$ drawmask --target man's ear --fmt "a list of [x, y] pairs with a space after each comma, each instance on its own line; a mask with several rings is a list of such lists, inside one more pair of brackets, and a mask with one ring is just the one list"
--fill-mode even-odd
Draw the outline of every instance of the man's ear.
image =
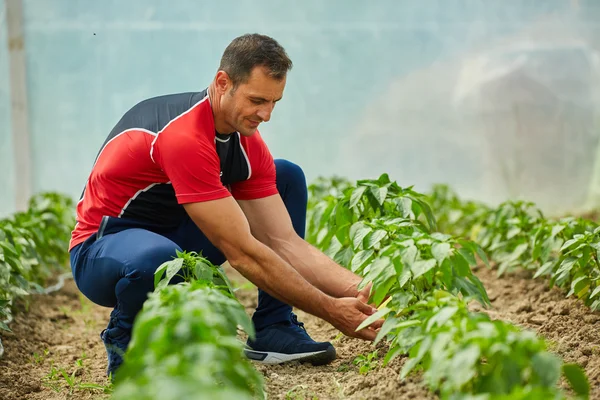
[[226, 71], [219, 70], [216, 75], [215, 80], [215, 87], [218, 92], [222, 95], [224, 95], [232, 86], [232, 82], [229, 76]]

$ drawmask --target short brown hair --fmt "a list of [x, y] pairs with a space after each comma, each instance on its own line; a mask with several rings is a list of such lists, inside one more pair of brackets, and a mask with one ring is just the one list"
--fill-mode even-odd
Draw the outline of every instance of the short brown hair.
[[288, 71], [292, 69], [292, 62], [281, 45], [275, 40], [269, 36], [258, 34], [245, 34], [234, 39], [226, 48], [222, 56], [219, 68], [227, 73], [232, 81], [234, 89], [241, 83], [245, 83], [248, 79], [254, 67], [259, 66], [263, 66], [267, 68], [271, 77], [275, 79], [280, 80], [284, 78]]

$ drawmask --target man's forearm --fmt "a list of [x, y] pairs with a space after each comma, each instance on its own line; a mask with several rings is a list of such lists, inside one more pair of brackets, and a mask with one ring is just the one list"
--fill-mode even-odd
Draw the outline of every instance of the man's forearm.
[[362, 279], [351, 271], [339, 265], [330, 258], [300, 237], [295, 237], [287, 241], [281, 241], [273, 245], [274, 249], [278, 254], [298, 271], [304, 278], [324, 292], [335, 298], [346, 297], [355, 297], [358, 293], [357, 287]]
[[241, 258], [230, 260], [230, 264], [244, 276], [267, 293], [285, 303], [325, 320], [329, 320], [330, 313], [334, 305], [334, 298], [320, 290], [307, 281], [301, 274], [271, 249], [259, 242], [250, 246], [249, 250], [243, 253]]

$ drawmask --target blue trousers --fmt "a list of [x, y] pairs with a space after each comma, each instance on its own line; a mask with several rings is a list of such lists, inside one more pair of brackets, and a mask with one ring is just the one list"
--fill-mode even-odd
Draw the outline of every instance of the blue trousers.
[[[177, 250], [193, 251], [200, 252], [214, 264], [219, 265], [225, 261], [225, 257], [206, 237], [188, 216], [176, 229], [166, 230], [134, 221], [117, 218], [108, 218], [101, 235], [95, 234], [71, 250], [70, 256], [72, 273], [79, 289], [88, 299], [101, 306], [112, 307], [111, 320], [117, 327], [130, 331], [136, 316], [141, 309], [148, 294], [154, 290], [154, 272], [161, 264], [174, 258]], [[307, 188], [304, 173], [300, 167], [286, 160], [275, 160], [277, 178], [277, 188], [290, 215], [295, 231], [304, 238], [305, 233], [307, 198]], [[252, 318], [257, 331], [269, 325], [289, 319], [292, 307], [274, 298], [258, 288], [258, 304]]]

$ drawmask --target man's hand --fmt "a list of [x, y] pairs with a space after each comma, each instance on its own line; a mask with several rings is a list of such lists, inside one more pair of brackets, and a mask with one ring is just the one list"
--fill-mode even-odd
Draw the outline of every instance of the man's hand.
[[[372, 282], [369, 282], [362, 290], [358, 291], [357, 298], [365, 303], [369, 304], [368, 302], [369, 299], [371, 295], [372, 287]], [[388, 300], [390, 296], [386, 295], [383, 300], [381, 304], [384, 304], [386, 300]], [[377, 306], [373, 303], [370, 304], [373, 308]]]
[[336, 328], [347, 336], [372, 341], [376, 338], [378, 329], [383, 325], [383, 320], [376, 321], [367, 327], [362, 329], [357, 332], [356, 329], [364, 320], [376, 312], [377, 310], [357, 298], [347, 297], [334, 300], [334, 307], [330, 312], [329, 322]]
[[362, 290], [358, 291], [357, 298], [361, 301], [368, 304], [368, 302], [370, 295], [372, 287], [372, 282], [369, 282]]

